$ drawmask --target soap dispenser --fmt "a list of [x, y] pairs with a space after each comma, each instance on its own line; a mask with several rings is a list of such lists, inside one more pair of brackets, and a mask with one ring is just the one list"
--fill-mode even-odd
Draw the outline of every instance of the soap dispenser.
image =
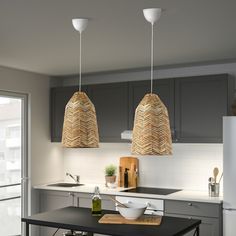
[[128, 188], [128, 170], [130, 169], [126, 168], [125, 167], [124, 178], [124, 187], [127, 188]]

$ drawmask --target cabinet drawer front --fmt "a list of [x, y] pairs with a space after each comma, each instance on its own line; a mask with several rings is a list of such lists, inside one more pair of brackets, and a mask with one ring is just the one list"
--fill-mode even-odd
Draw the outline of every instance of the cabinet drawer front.
[[[91, 208], [92, 200], [92, 195], [90, 194], [85, 194], [81, 193], [76, 195], [77, 199], [77, 206], [81, 207], [90, 208]], [[111, 201], [109, 197], [105, 195], [101, 195], [102, 203], [102, 209], [105, 210], [115, 210], [115, 203], [112, 201]], [[114, 196], [113, 197], [114, 199]]]
[[131, 202], [140, 203], [148, 205], [147, 209], [152, 210], [163, 211], [164, 207], [163, 204], [163, 200], [159, 199], [144, 198], [140, 198], [124, 196], [116, 196], [116, 199], [122, 203], [126, 203]]
[[[91, 208], [92, 206], [92, 202], [91, 198], [79, 198], [78, 201], [79, 205], [78, 203], [79, 207]], [[102, 198], [102, 210], [115, 210], [115, 205], [111, 200], [107, 200]]]
[[166, 213], [181, 214], [196, 216], [214, 217], [218, 218], [220, 214], [221, 205], [219, 204], [203, 203], [199, 202], [187, 201], [181, 201], [169, 200], [165, 200], [165, 211]]

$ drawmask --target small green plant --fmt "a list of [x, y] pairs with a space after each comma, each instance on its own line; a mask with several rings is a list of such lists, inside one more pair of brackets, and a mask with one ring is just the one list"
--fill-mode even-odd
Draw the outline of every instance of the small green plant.
[[117, 168], [115, 165], [111, 164], [105, 167], [105, 172], [106, 176], [114, 176], [116, 172]]

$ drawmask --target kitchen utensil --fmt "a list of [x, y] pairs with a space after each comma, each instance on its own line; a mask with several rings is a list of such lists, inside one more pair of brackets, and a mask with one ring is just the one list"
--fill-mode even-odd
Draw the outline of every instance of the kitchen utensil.
[[131, 203], [126, 203], [127, 208], [121, 207], [118, 205], [117, 207], [119, 212], [125, 219], [134, 220], [138, 218], [143, 215], [147, 207], [147, 204], [136, 203], [130, 202]]
[[119, 206], [124, 208], [128, 208], [129, 207], [124, 204], [120, 202], [112, 197], [108, 195], [109, 198], [113, 201], [117, 203], [118, 204], [117, 208]]
[[106, 224], [128, 224], [145, 225], [159, 225], [161, 224], [162, 216], [154, 215], [144, 215], [139, 218], [138, 219], [134, 221], [135, 220], [128, 220], [123, 217], [119, 214], [106, 214], [101, 218], [99, 219], [99, 223]]
[[122, 186], [122, 178], [119, 177], [123, 174], [122, 173], [122, 168], [123, 167], [119, 166], [119, 176], [118, 186]]
[[210, 197], [211, 195], [211, 186], [213, 178], [211, 177], [209, 177], [208, 182], [208, 193]]
[[125, 169], [129, 169], [128, 174], [129, 178], [128, 179], [128, 186], [131, 187], [137, 187], [137, 177], [136, 173], [137, 173], [139, 167], [138, 163], [138, 159], [130, 156], [131, 157], [122, 157], [120, 158], [119, 171], [119, 177], [118, 181], [119, 187], [124, 187], [124, 175]]
[[208, 183], [213, 183], [214, 182], [214, 178], [213, 177], [209, 177], [208, 181], [210, 182]]
[[218, 183], [220, 183], [223, 176], [223, 171], [221, 175]]
[[138, 185], [138, 181], [139, 183], [138, 177], [139, 173], [138, 175], [138, 170], [136, 166], [135, 167], [135, 182], [136, 188]]
[[135, 171], [136, 167], [135, 163], [131, 163], [130, 174], [130, 176], [129, 176], [132, 181], [134, 181], [134, 184], [136, 184]]
[[213, 170], [214, 181], [216, 184], [218, 173], [219, 175], [219, 170], [216, 166]]
[[219, 193], [220, 187], [219, 183], [212, 183], [214, 184], [210, 184], [209, 187], [209, 196], [214, 197], [219, 197]]

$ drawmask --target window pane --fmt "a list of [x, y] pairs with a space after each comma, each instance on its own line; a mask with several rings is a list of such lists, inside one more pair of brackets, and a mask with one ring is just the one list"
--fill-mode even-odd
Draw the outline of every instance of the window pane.
[[11, 235], [20, 235], [21, 233], [21, 199], [19, 198], [17, 199], [5, 201], [0, 201], [0, 220], [1, 224], [0, 231], [0, 235], [4, 236]]
[[[21, 235], [21, 167], [21, 106], [22, 100], [8, 97], [0, 96], [0, 164], [0, 186], [19, 183], [20, 185], [15, 186], [1, 187], [0, 190], [0, 220], [1, 224], [0, 231], [0, 235]], [[8, 198], [15, 198], [17, 199], [5, 200]]]
[[0, 109], [1, 113], [0, 120], [0, 185], [3, 185], [11, 183], [16, 183], [20, 182], [21, 174], [21, 99], [10, 98], [6, 97], [0, 97]]

